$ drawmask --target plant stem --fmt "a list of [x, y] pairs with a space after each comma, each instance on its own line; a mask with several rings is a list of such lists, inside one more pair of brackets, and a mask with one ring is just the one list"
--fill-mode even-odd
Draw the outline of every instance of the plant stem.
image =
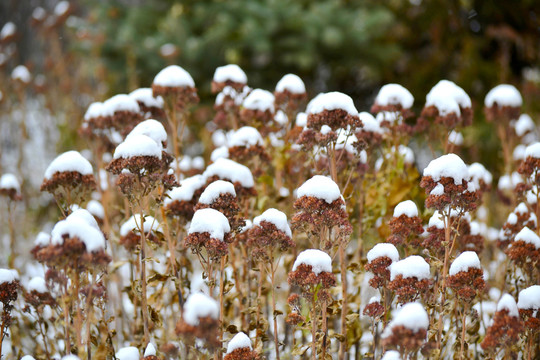
[[258, 343], [259, 339], [259, 326], [261, 311], [262, 292], [263, 276], [264, 270], [262, 261], [260, 262], [259, 263], [259, 278], [257, 290], [257, 301], [256, 299], [257, 305], [256, 326], [255, 348], [257, 348]]
[[462, 359], [466, 358], [464, 356], [464, 342], [466, 334], [466, 330], [465, 332], [466, 326], [466, 320], [467, 308], [466, 305], [463, 311], [462, 324], [462, 329], [460, 343], [460, 358]]
[[313, 294], [313, 296], [311, 314], [312, 330], [311, 328], [312, 335], [311, 352], [312, 350], [311, 358], [312, 360], [316, 360], [316, 340], [317, 326], [317, 322], [316, 303], [315, 294]]
[[341, 360], [345, 360], [345, 354], [347, 350], [347, 328], [346, 324], [347, 306], [347, 272], [345, 248], [345, 244], [340, 243], [339, 250], [339, 254], [341, 270], [342, 294], [341, 322], [341, 332], [344, 337], [344, 339], [340, 344], [339, 354], [338, 358]]
[[[223, 297], [224, 293], [224, 279], [225, 259], [226, 255], [221, 257], [220, 272], [220, 289], [219, 300], [220, 304], [219, 325], [219, 338], [222, 345], [224, 341], [223, 336], [223, 335], [224, 301]], [[221, 359], [222, 357], [222, 352], [217, 350], [216, 355], [216, 359]]]
[[138, 224], [139, 230], [141, 235], [140, 237], [141, 241], [140, 260], [140, 275], [142, 295], [141, 296], [141, 307], [143, 318], [144, 338], [142, 343], [147, 344], [150, 339], [149, 334], [149, 319], [147, 301], [147, 294], [146, 271], [146, 263], [145, 259], [146, 247], [146, 238], [144, 228], [144, 216], [141, 207], [140, 218], [140, 224]]
[[175, 278], [175, 284], [178, 296], [178, 300], [180, 308], [180, 314], [184, 313], [183, 312], [183, 302], [184, 304], [182, 293], [182, 289], [180, 283], [180, 279], [176, 267], [176, 252], [169, 229], [167, 216], [166, 218], [164, 207], [162, 205], [161, 209], [161, 213], [163, 221], [164, 232], [167, 242], [169, 250], [169, 258], [171, 266], [172, 272]]
[[279, 349], [278, 327], [276, 310], [275, 289], [275, 271], [274, 269], [273, 258], [270, 263], [271, 269], [271, 275], [272, 297], [272, 308], [273, 312], [274, 334], [274, 340], [275, 344], [276, 360], [280, 360]]
[[322, 344], [322, 352], [321, 359], [325, 360], [326, 356], [327, 336], [327, 312], [326, 301], [323, 301], [321, 307], [322, 305], [322, 331], [323, 335]]
[[442, 334], [443, 328], [443, 313], [445, 300], [446, 288], [446, 280], [448, 269], [448, 262], [451, 250], [449, 249], [451, 229], [451, 216], [449, 212], [445, 218], [445, 244], [445, 253], [443, 266], [443, 270], [441, 278], [441, 298], [439, 314], [438, 325], [437, 348], [441, 349], [440, 348]]
[[10, 252], [8, 260], [8, 264], [9, 268], [14, 268], [14, 263], [16, 255], [15, 251], [16, 237], [14, 224], [13, 217], [13, 210], [14, 202], [10, 200], [8, 200], [8, 221], [10, 237]]

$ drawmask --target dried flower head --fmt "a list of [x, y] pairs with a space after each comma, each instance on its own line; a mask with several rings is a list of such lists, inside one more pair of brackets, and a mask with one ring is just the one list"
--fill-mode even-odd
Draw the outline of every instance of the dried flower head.
[[537, 335], [540, 331], [540, 285], [534, 285], [519, 291], [518, 301], [517, 305], [521, 319], [524, 321], [524, 326], [531, 331]]
[[326, 303], [330, 296], [326, 290], [336, 285], [336, 279], [332, 272], [331, 259], [329, 255], [322, 251], [314, 249], [310, 249], [302, 252], [297, 256], [292, 270], [288, 276], [288, 283], [299, 287], [302, 291], [302, 296], [308, 299], [312, 299], [317, 288], [318, 288], [317, 299]]
[[202, 209], [209, 208], [217, 210], [226, 216], [233, 232], [237, 232], [245, 225], [245, 221], [238, 216], [240, 208], [237, 201], [235, 188], [233, 184], [227, 181], [218, 180], [209, 184], [202, 193], [199, 198], [198, 204], [195, 207], [195, 211]]
[[425, 341], [429, 324], [429, 318], [424, 308], [418, 303], [408, 303], [402, 307], [394, 318], [388, 325], [383, 332], [382, 337], [382, 342], [384, 346], [397, 349], [406, 359], [408, 354], [417, 352]]
[[69, 151], [60, 155], [52, 161], [46, 170], [40, 190], [49, 192], [61, 203], [66, 203], [66, 205], [79, 204], [90, 197], [91, 193], [95, 190], [96, 185], [91, 164], [79, 153], [75, 151]]
[[460, 299], [470, 304], [479, 292], [483, 290], [485, 286], [485, 282], [483, 278], [483, 271], [480, 265], [480, 261], [477, 254], [472, 251], [465, 251], [458, 256], [453, 262], [450, 267], [448, 281], [449, 286]]
[[187, 236], [184, 240], [185, 246], [191, 248], [194, 253], [201, 252], [202, 248], [206, 249], [208, 256], [212, 259], [218, 259], [227, 254], [228, 250], [227, 244], [232, 241], [230, 232], [231, 230], [228, 220], [221, 212], [210, 208], [204, 208], [196, 211], [191, 221]]
[[120, 237], [119, 242], [130, 252], [136, 249], [141, 243], [141, 239], [140, 228], [144, 229], [145, 239], [151, 242], [160, 243], [162, 235], [161, 234], [162, 230], [158, 221], [151, 216], [143, 216], [144, 220], [141, 221], [141, 214], [134, 214], [124, 223], [122, 225], [120, 229]]
[[296, 75], [292, 74], [288, 74], [283, 76], [277, 84], [274, 92], [276, 109], [280, 109], [290, 116], [295, 116], [298, 111], [305, 105], [307, 98], [307, 94], [305, 86], [302, 80]]
[[226, 354], [223, 360], [258, 360], [259, 358], [258, 354], [253, 350], [251, 345], [251, 341], [247, 335], [243, 332], [239, 332], [230, 340], [228, 345]]
[[221, 345], [218, 338], [219, 326], [219, 307], [216, 301], [209, 297], [201, 293], [192, 293], [187, 299], [184, 305], [183, 318], [176, 324], [176, 334], [182, 336], [187, 340], [192, 342], [196, 338], [204, 341], [207, 347], [214, 349]]
[[508, 294], [504, 294], [497, 305], [497, 310], [495, 313], [492, 324], [488, 328], [484, 339], [481, 344], [481, 347], [488, 353], [492, 354], [502, 348], [507, 348], [518, 343], [520, 334], [522, 330], [522, 325], [520, 321], [518, 309], [514, 298]]
[[390, 272], [389, 268], [392, 263], [399, 261], [399, 254], [396, 248], [393, 244], [381, 243], [374, 246], [367, 254], [368, 263], [365, 265], [365, 269], [373, 274], [373, 277], [369, 281], [370, 286], [377, 289], [384, 288], [390, 280]]
[[21, 190], [19, 182], [15, 176], [10, 173], [6, 173], [0, 177], [0, 196], [4, 196], [8, 197], [12, 201], [18, 201], [22, 200]]
[[276, 209], [271, 208], [267, 210], [262, 214], [254, 218], [253, 225], [249, 231], [247, 242], [248, 246], [252, 247], [255, 254], [264, 259], [267, 260], [274, 250], [283, 252], [295, 246], [295, 244], [292, 239], [292, 233], [287, 221], [286, 214]]
[[171, 65], [161, 70], [156, 76], [153, 81], [152, 88], [154, 97], [162, 96], [165, 101], [165, 103], [175, 107], [179, 111], [185, 111], [188, 106], [198, 103], [199, 99], [193, 79], [189, 73], [179, 66], [175, 65]]
[[485, 105], [484, 112], [488, 121], [498, 123], [507, 124], [512, 120], [518, 118], [521, 112], [522, 98], [518, 90], [512, 85], [503, 84], [497, 86], [489, 91], [485, 98]]
[[390, 220], [388, 224], [391, 230], [391, 235], [388, 239], [389, 242], [395, 245], [402, 244], [410, 245], [416, 247], [420, 246], [421, 242], [420, 236], [424, 231], [421, 220], [418, 215], [418, 209], [415, 203], [411, 199], [400, 203], [395, 207], [392, 219]]
[[167, 194], [167, 196], [164, 201], [165, 210], [169, 216], [177, 217], [186, 223], [192, 218], [195, 211], [194, 209], [198, 202], [198, 200], [206, 185], [206, 179], [201, 175], [196, 175], [180, 181], [180, 186], [172, 188]]
[[390, 281], [388, 284], [388, 288], [398, 294], [397, 303], [402, 304], [416, 300], [420, 296], [426, 293], [432, 284], [429, 265], [421, 256], [413, 255], [399, 261], [395, 262], [390, 265]]

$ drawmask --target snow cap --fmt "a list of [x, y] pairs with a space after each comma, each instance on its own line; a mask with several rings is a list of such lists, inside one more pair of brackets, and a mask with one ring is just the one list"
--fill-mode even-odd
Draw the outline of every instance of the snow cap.
[[217, 67], [214, 73], [213, 80], [215, 82], [224, 82], [229, 81], [237, 83], [246, 84], [247, 82], [247, 76], [243, 70], [239, 66], [235, 64], [231, 64], [223, 66]]
[[192, 293], [187, 299], [184, 305], [184, 321], [188, 324], [192, 326], [197, 326], [199, 323], [199, 318], [208, 317], [217, 320], [219, 315], [219, 305], [215, 300], [208, 296], [202, 293], [198, 292], [196, 293]]
[[412, 255], [400, 261], [394, 262], [390, 265], [390, 280], [393, 281], [398, 275], [402, 275], [404, 278], [408, 278], [415, 277], [419, 280], [428, 279], [430, 278], [430, 267], [428, 263], [420, 256], [416, 255]]
[[442, 177], [448, 177], [453, 179], [455, 185], [461, 185], [463, 180], [467, 180], [469, 172], [467, 166], [459, 156], [452, 153], [450, 153], [433, 160], [430, 162], [423, 172], [423, 176], [431, 176], [433, 180], [437, 182], [441, 180]]
[[311, 196], [320, 199], [324, 200], [330, 204], [337, 199], [341, 198], [341, 193], [337, 184], [333, 180], [328, 177], [320, 175], [315, 175], [310, 179], [303, 183], [297, 190], [296, 194], [298, 199], [304, 196]]
[[393, 215], [394, 218], [400, 217], [401, 215], [405, 215], [408, 217], [417, 217], [418, 215], [418, 209], [416, 204], [411, 200], [405, 200], [407, 201], [403, 201], [396, 205]]
[[209, 208], [200, 209], [195, 212], [188, 231], [188, 235], [194, 233], [203, 233], [208, 232], [211, 238], [214, 238], [223, 241], [225, 234], [231, 231], [228, 219], [219, 211]]
[[346, 111], [349, 115], [356, 116], [358, 115], [358, 112], [351, 97], [350, 96], [340, 92], [327, 92], [329, 93], [318, 94], [308, 105], [307, 110], [307, 114], [316, 114], [322, 112], [326, 110], [330, 111], [335, 110], [342, 110]]
[[452, 263], [450, 267], [449, 274], [451, 276], [453, 276], [460, 272], [465, 272], [472, 268], [481, 269], [480, 261], [476, 252], [472, 251], [465, 251], [458, 256]]
[[526, 310], [531, 309], [536, 310], [540, 309], [540, 285], [534, 285], [520, 291], [518, 296], [518, 300], [517, 307], [520, 309]]
[[250, 338], [243, 332], [238, 332], [229, 342], [227, 348], [227, 354], [231, 354], [234, 350], [238, 349], [247, 348], [251, 350], [252, 349], [251, 342]]
[[279, 81], [276, 86], [275, 91], [280, 92], [288, 91], [293, 94], [302, 94], [306, 93], [305, 83], [302, 81], [300, 77], [294, 74], [285, 74]]
[[251, 172], [249, 168], [236, 162], [232, 160], [223, 158], [219, 158], [212, 164], [208, 166], [203, 174], [204, 178], [209, 178], [213, 176], [218, 176], [219, 178], [228, 180], [234, 183], [237, 182], [244, 188], [252, 188], [254, 185], [254, 180]]
[[201, 195], [199, 199], [199, 203], [206, 204], [211, 204], [218, 199], [221, 194], [230, 194], [236, 197], [235, 189], [233, 184], [227, 181], [218, 180], [208, 185]]
[[504, 294], [499, 301], [497, 305], [497, 311], [507, 310], [510, 316], [519, 317], [519, 313], [517, 305], [515, 299], [509, 294]]
[[312, 272], [317, 275], [324, 272], [332, 273], [332, 267], [331, 260], [330, 256], [326, 253], [320, 250], [314, 249], [309, 249], [300, 253], [297, 257], [293, 265], [292, 271], [295, 271], [299, 265], [310, 265], [312, 268]]
[[258, 110], [263, 112], [266, 111], [274, 112], [274, 95], [270, 92], [266, 90], [260, 89], [254, 89], [243, 101], [243, 107], [250, 110]]
[[367, 259], [370, 263], [374, 260], [381, 257], [386, 257], [390, 258], [394, 262], [399, 261], [399, 253], [397, 249], [393, 244], [389, 243], [379, 243], [374, 246], [367, 254]]
[[161, 70], [155, 77], [153, 81], [154, 85], [165, 87], [196, 87], [193, 79], [189, 73], [178, 65], [170, 65]]
[[92, 166], [89, 161], [84, 158], [79, 152], [71, 150], [59, 155], [50, 163], [45, 172], [44, 178], [47, 180], [51, 179], [55, 173], [68, 172], [74, 171], [79, 173], [84, 176], [85, 175], [92, 175], [93, 173]]
[[382, 87], [376, 97], [375, 103], [381, 106], [396, 105], [401, 105], [405, 109], [410, 109], [414, 102], [414, 98], [412, 94], [404, 87], [398, 84], [387, 84]]
[[290, 227], [288, 223], [286, 214], [283, 212], [273, 208], [269, 208], [264, 213], [254, 218], [253, 223], [258, 226], [262, 221], [266, 221], [275, 225], [277, 229], [285, 233], [288, 237], [292, 237], [292, 233]]
[[520, 92], [512, 85], [502, 84], [495, 87], [489, 91], [485, 98], [485, 107], [491, 107], [495, 105], [501, 106], [520, 107], [523, 101]]
[[117, 146], [114, 152], [113, 158], [116, 159], [122, 158], [127, 159], [138, 156], [148, 156], [155, 157], [161, 159], [162, 155], [162, 151], [161, 144], [156, 143], [152, 138], [146, 135], [140, 134], [136, 134], [127, 137], [124, 141]]

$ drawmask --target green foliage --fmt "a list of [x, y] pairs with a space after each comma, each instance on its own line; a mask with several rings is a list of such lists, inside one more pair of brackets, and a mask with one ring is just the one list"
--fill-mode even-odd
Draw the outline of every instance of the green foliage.
[[[308, 87], [318, 90], [356, 87], [361, 71], [373, 79], [377, 77], [381, 68], [386, 65], [398, 54], [396, 45], [381, 41], [381, 37], [387, 32], [393, 21], [393, 15], [382, 6], [358, 1], [338, 1], [334, 0], [316, 1], [272, 0], [186, 1], [179, 3], [163, 0], [158, 0], [142, 5], [128, 5], [118, 1], [103, 3], [98, 7], [92, 6], [90, 19], [94, 19], [93, 30], [104, 33], [104, 42], [101, 46], [101, 54], [108, 70], [113, 91], [127, 91], [126, 86], [134, 75], [128, 72], [134, 71], [139, 85], [149, 85], [157, 72], [169, 62], [180, 64], [190, 72], [202, 90], [203, 97], [208, 94], [212, 75], [216, 67], [229, 63], [237, 63], [246, 71], [252, 85], [272, 89], [279, 78], [287, 72], [296, 73], [306, 80]], [[178, 49], [178, 56], [168, 61], [159, 56], [160, 46], [173, 43]], [[136, 63], [132, 69], [130, 57]]]

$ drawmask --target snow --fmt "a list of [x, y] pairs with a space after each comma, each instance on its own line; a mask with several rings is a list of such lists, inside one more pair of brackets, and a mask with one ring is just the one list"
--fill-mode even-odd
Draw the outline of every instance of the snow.
[[47, 180], [51, 179], [55, 173], [68, 172], [77, 172], [84, 176], [85, 175], [92, 175], [93, 173], [92, 166], [89, 161], [84, 158], [79, 152], [71, 150], [73, 151], [68, 151], [58, 156], [50, 163], [45, 172], [44, 177]]
[[116, 352], [115, 357], [119, 360], [140, 360], [140, 355], [138, 349], [135, 347], [130, 347], [132, 346], [128, 347], [125, 347], [120, 349]]
[[223, 66], [217, 67], [214, 73], [213, 80], [215, 82], [224, 82], [229, 81], [237, 83], [246, 84], [247, 82], [247, 76], [243, 70], [239, 66], [235, 64], [231, 64]]
[[19, 360], [35, 360], [35, 358], [30, 355], [26, 355], [24, 356]]
[[395, 112], [383, 111], [376, 114], [376, 121], [380, 124], [384, 121], [386, 121], [390, 123], [394, 123], [404, 119], [402, 119], [402, 117], [399, 112]]
[[210, 158], [212, 162], [214, 162], [221, 158], [228, 158], [229, 156], [229, 150], [227, 146], [220, 146], [212, 151]]
[[236, 192], [234, 186], [231, 182], [221, 180], [217, 180], [207, 186], [205, 190], [202, 193], [199, 199], [199, 203], [206, 204], [211, 204], [218, 199], [221, 194], [230, 194], [236, 197]]
[[527, 145], [521, 144], [519, 144], [514, 148], [512, 156], [514, 161], [519, 162], [523, 160], [525, 160], [525, 153]]
[[16, 280], [17, 280], [16, 272], [14, 270], [4, 269], [0, 269], [0, 284], [6, 283], [10, 283]]
[[404, 87], [398, 84], [385, 84], [379, 91], [375, 99], [375, 103], [381, 106], [396, 105], [401, 105], [405, 109], [409, 109], [413, 106], [414, 99], [413, 95]]
[[221, 92], [216, 96], [215, 105], [221, 105], [226, 97], [233, 99], [236, 106], [240, 106], [244, 100], [251, 90], [248, 86], [244, 86], [241, 92], [230, 86], [225, 86]]
[[280, 92], [288, 91], [293, 94], [302, 94], [306, 93], [305, 83], [302, 81], [300, 77], [294, 74], [285, 74], [279, 81], [276, 86], [275, 91]]
[[105, 248], [105, 238], [102, 232], [91, 225], [81, 216], [71, 217], [71, 214], [69, 217], [56, 223], [51, 233], [51, 244], [56, 245], [60, 245], [64, 243], [63, 235], [66, 235], [70, 238], [77, 238], [85, 244], [87, 252], [92, 252], [102, 250]]
[[64, 220], [80, 219], [84, 221], [87, 225], [91, 226], [97, 230], [100, 230], [99, 226], [96, 220], [93, 216], [89, 211], [85, 209], [77, 208], [72, 211], [72, 213]]
[[67, 1], [59, 1], [61, 2], [57, 3], [54, 9], [54, 13], [56, 16], [60, 16], [64, 15], [68, 11], [70, 7], [70, 3]]
[[523, 179], [521, 175], [517, 172], [513, 172], [512, 174], [507, 174], [500, 177], [498, 183], [498, 189], [501, 190], [513, 190], [518, 184], [523, 182]]
[[143, 357], [152, 356], [156, 356], [156, 350], [155, 346], [151, 343], [148, 343], [148, 344], [145, 350]]
[[37, 7], [33, 10], [32, 14], [32, 18], [39, 21], [43, 21], [46, 17], [46, 11], [41, 7]]
[[359, 115], [360, 120], [361, 120], [363, 125], [362, 129], [365, 131], [380, 134], [384, 133], [380, 126], [378, 121], [370, 113], [366, 112], [360, 112]]
[[214, 238], [223, 241], [225, 234], [230, 232], [230, 226], [227, 218], [219, 211], [210, 208], [206, 208], [195, 211], [188, 231], [188, 235], [194, 233], [203, 233], [208, 232], [211, 238]]
[[165, 129], [163, 125], [159, 121], [152, 119], [148, 119], [136, 125], [126, 138], [127, 140], [130, 136], [141, 135], [145, 135], [149, 137], [153, 140], [160, 146], [167, 141], [167, 134]]
[[464, 140], [463, 135], [459, 132], [452, 130], [449, 135], [448, 140], [451, 143], [457, 146], [461, 146], [462, 145]]
[[15, 34], [16, 30], [16, 25], [12, 22], [9, 22], [5, 23], [0, 32], [0, 39], [2, 39], [2, 40]]
[[249, 126], [244, 126], [237, 130], [232, 133], [229, 139], [229, 147], [237, 146], [246, 147], [260, 145], [258, 146], [263, 146], [263, 141], [262, 137], [257, 129], [253, 127]]
[[401, 360], [401, 357], [398, 351], [393, 350], [390, 350], [386, 351], [381, 359], [382, 360]]
[[160, 46], [160, 54], [165, 57], [167, 57], [171, 56], [177, 51], [177, 47], [173, 44], [171, 43], [167, 43]]
[[91, 119], [100, 117], [101, 116], [106, 116], [105, 112], [105, 108], [102, 102], [95, 102], [90, 104], [84, 116], [84, 120], [87, 121]]
[[426, 97], [426, 105], [430, 106], [427, 104], [433, 102], [433, 98], [446, 98], [454, 100], [461, 108], [471, 108], [471, 99], [463, 89], [451, 81], [447, 80], [440, 80], [430, 91]]
[[113, 116], [117, 112], [123, 111], [135, 113], [140, 113], [140, 108], [136, 100], [126, 94], [117, 94], [103, 102], [102, 109], [104, 116]]
[[206, 295], [202, 293], [192, 293], [187, 299], [184, 305], [184, 321], [188, 324], [192, 326], [197, 326], [199, 323], [199, 318], [210, 317], [213, 319], [217, 320], [219, 315], [219, 306], [217, 302], [213, 299]]
[[124, 141], [117, 146], [114, 152], [113, 158], [116, 159], [122, 158], [127, 159], [138, 156], [147, 156], [156, 157], [161, 160], [162, 156], [162, 149], [160, 144], [156, 143], [153, 139], [146, 135], [140, 134], [136, 134], [127, 137]]
[[11, 74], [11, 78], [14, 80], [17, 80], [27, 84], [29, 83], [31, 79], [31, 75], [28, 69], [23, 65], [17, 65], [13, 70]]
[[266, 221], [275, 225], [277, 229], [285, 233], [288, 237], [292, 237], [292, 233], [288, 223], [286, 214], [285, 213], [274, 208], [268, 209], [260, 215], [254, 218], [253, 223], [258, 226], [262, 221]]
[[436, 159], [432, 160], [424, 170], [423, 172], [423, 176], [431, 176], [434, 181], [436, 182], [440, 181], [442, 177], [448, 177], [453, 179], [455, 185], [461, 185], [463, 180], [468, 179], [468, 167], [459, 156], [452, 153], [444, 155]]
[[247, 188], [252, 188], [254, 185], [254, 181], [253, 176], [249, 168], [231, 160], [223, 158], [220, 158], [212, 164], [207, 167], [203, 174], [207, 178], [214, 176], [218, 176], [219, 178], [226, 179], [234, 183], [236, 182], [240, 183], [242, 187]]
[[519, 233], [515, 236], [514, 241], [522, 241], [526, 243], [533, 244], [537, 250], [540, 248], [540, 238], [536, 233], [525, 226]]
[[526, 133], [534, 131], [535, 127], [534, 121], [532, 119], [528, 114], [521, 114], [518, 120], [514, 123], [513, 127], [514, 127], [516, 134], [516, 135], [520, 137], [526, 134]]
[[471, 164], [468, 168], [468, 173], [471, 179], [476, 180], [483, 180], [484, 184], [490, 185], [492, 182], [492, 174], [481, 164], [477, 162]]
[[179, 66], [175, 65], [170, 65], [160, 71], [155, 77], [153, 81], [154, 85], [165, 87], [195, 87], [194, 81], [190, 74], [185, 70]]
[[48, 234], [44, 232], [40, 232], [36, 237], [34, 244], [37, 246], [44, 247], [49, 245], [50, 243], [51, 236]]
[[397, 310], [397, 314], [388, 325], [384, 331], [382, 335], [383, 338], [390, 336], [392, 332], [392, 328], [396, 326], [402, 326], [415, 332], [422, 330], [427, 330], [429, 324], [429, 320], [428, 315], [423, 306], [420, 303], [415, 302], [411, 303], [407, 303], [404, 306]]
[[8, 190], [13, 189], [17, 191], [15, 192], [20, 192], [20, 186], [19, 182], [14, 174], [9, 173], [3, 174], [0, 179], [0, 189], [4, 189]]
[[520, 92], [512, 85], [502, 84], [495, 87], [489, 91], [485, 98], [485, 107], [492, 107], [496, 104], [499, 106], [520, 107], [523, 101]]
[[367, 259], [369, 263], [378, 258], [382, 257], [386, 257], [390, 258], [394, 262], [399, 261], [399, 253], [397, 249], [393, 244], [387, 243], [379, 243], [374, 246], [367, 254]]
[[519, 317], [519, 313], [517, 305], [515, 299], [509, 294], [504, 294], [501, 298], [497, 304], [497, 311], [508, 310], [508, 312], [510, 316]]
[[514, 213], [519, 214], [525, 214], [529, 213], [529, 210], [527, 206], [524, 202], [522, 202], [514, 209]]
[[337, 184], [333, 180], [328, 177], [320, 175], [315, 175], [310, 179], [305, 182], [298, 188], [296, 192], [297, 198], [300, 198], [304, 196], [311, 196], [320, 199], [324, 200], [330, 204], [337, 199], [341, 198], [341, 193]]
[[103, 206], [99, 201], [95, 200], [90, 200], [87, 205], [86, 208], [92, 215], [98, 218], [103, 219], [104, 219], [105, 215]]
[[444, 116], [452, 114], [459, 116], [461, 115], [460, 109], [459, 105], [456, 100], [452, 98], [445, 94], [438, 94], [427, 98], [426, 107], [433, 106], [438, 110], [440, 116]]
[[351, 97], [343, 93], [339, 92], [331, 92], [327, 93], [320, 94], [311, 101], [307, 109], [307, 114], [316, 114], [322, 112], [326, 110], [330, 111], [335, 110], [344, 110], [349, 114], [353, 116], [357, 116], [358, 112]]
[[238, 332], [229, 342], [227, 348], [227, 354], [231, 354], [234, 350], [238, 349], [247, 348], [252, 349], [251, 342], [250, 338], [244, 333], [242, 332]]
[[444, 187], [443, 185], [439, 183], [434, 187], [430, 193], [430, 195], [436, 196], [440, 196], [444, 195]]
[[[69, 355], [63, 356], [61, 360], [80, 360], [80, 358], [78, 356], [71, 354]], [[119, 358], [118, 358], [118, 360], [123, 360]]]
[[242, 104], [244, 108], [252, 110], [258, 110], [263, 112], [266, 111], [274, 112], [274, 95], [270, 92], [266, 90], [259, 89], [255, 89], [244, 99]]
[[154, 97], [153, 92], [151, 88], [140, 88], [130, 92], [129, 96], [135, 100], [144, 104], [145, 106], [150, 107], [163, 108], [164, 104], [164, 99], [160, 96]]
[[540, 285], [534, 285], [520, 291], [518, 297], [517, 307], [520, 309], [532, 309], [536, 310], [540, 309]]
[[280, 110], [279, 110], [275, 113], [274, 117], [274, 121], [278, 124], [283, 126], [287, 124], [288, 122], [288, 118], [284, 111]]
[[332, 261], [329, 255], [321, 250], [313, 249], [309, 249], [301, 252], [297, 257], [293, 265], [292, 271], [295, 271], [299, 265], [310, 265], [312, 268], [312, 272], [317, 275], [324, 272], [332, 273]]
[[48, 291], [45, 280], [43, 277], [37, 276], [33, 277], [28, 283], [27, 288], [28, 292], [35, 291], [39, 293], [48, 293]]
[[465, 272], [472, 268], [481, 269], [480, 261], [476, 252], [470, 251], [465, 251], [458, 256], [452, 263], [450, 267], [449, 274], [451, 276], [453, 276], [460, 272]]
[[402, 216], [400, 215], [405, 215], [408, 217], [417, 217], [418, 215], [418, 209], [416, 205], [413, 201], [409, 200], [405, 200], [407, 201], [403, 201], [396, 205], [394, 209], [393, 217], [396, 218]]
[[206, 180], [204, 176], [200, 175], [195, 175], [195, 176], [187, 178], [181, 181], [180, 182], [181, 187], [176, 187], [172, 189], [168, 192], [169, 198], [164, 199], [164, 204], [167, 205], [174, 201], [191, 201], [193, 198], [195, 192], [206, 184]]
[[525, 149], [525, 159], [529, 157], [537, 159], [540, 159], [540, 142], [536, 142], [526, 147], [526, 151]]
[[405, 278], [415, 277], [419, 280], [428, 279], [430, 278], [430, 267], [428, 263], [420, 256], [416, 255], [412, 255], [402, 260], [395, 262], [390, 265], [391, 281], [395, 279], [397, 275], [401, 275]]
[[304, 112], [299, 112], [296, 117], [295, 126], [301, 127], [305, 128], [307, 125], [307, 114]]
[[[141, 218], [140, 214], [133, 214], [127, 221], [123, 223], [120, 229], [120, 235], [125, 236], [132, 232], [136, 234], [140, 233], [138, 229], [141, 222]], [[144, 222], [143, 227], [145, 234], [152, 232], [161, 232], [162, 230], [160, 225], [158, 221], [152, 216], [146, 215], [144, 218]]]

